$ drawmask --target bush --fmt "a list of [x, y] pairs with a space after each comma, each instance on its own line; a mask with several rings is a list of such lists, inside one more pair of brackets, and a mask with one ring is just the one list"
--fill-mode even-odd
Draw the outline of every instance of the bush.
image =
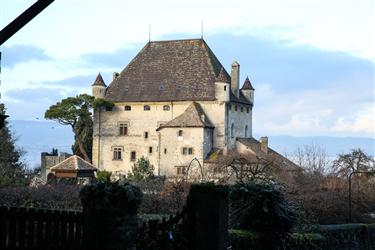
[[291, 205], [287, 203], [280, 189], [270, 182], [252, 180], [245, 183], [239, 183], [231, 187], [230, 192], [230, 227], [236, 229], [243, 229], [257, 232], [262, 235], [266, 235], [270, 244], [274, 246], [279, 245], [285, 239], [297, 220], [296, 212]]
[[112, 173], [104, 170], [105, 171], [98, 171], [97, 173], [97, 177], [96, 177], [98, 182], [110, 182], [110, 180]]
[[116, 206], [125, 208], [131, 212], [137, 210], [142, 200], [142, 193], [139, 188], [129, 184], [125, 182], [124, 183], [112, 182], [100, 182], [93, 185], [84, 186], [81, 190], [79, 195], [83, 204], [94, 207], [100, 207], [104, 208], [108, 206], [116, 207]]

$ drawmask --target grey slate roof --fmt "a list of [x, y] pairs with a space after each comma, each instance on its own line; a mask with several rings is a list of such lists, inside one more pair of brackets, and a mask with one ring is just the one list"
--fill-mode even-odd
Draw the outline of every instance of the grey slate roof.
[[[203, 39], [190, 39], [188, 40], [156, 41], [148, 42], [145, 46], [110, 85], [107, 89], [105, 99], [114, 102], [139, 102], [162, 101], [198, 101], [215, 100], [215, 88], [214, 84], [222, 69], [223, 70], [221, 78], [225, 78], [226, 82], [230, 82], [230, 77], [222, 65]], [[237, 101], [241, 101], [233, 95], [230, 100]], [[249, 103], [246, 99], [242, 99], [241, 102]]]
[[100, 73], [99, 73], [94, 82], [92, 85], [93, 86], [102, 86], [107, 87], [107, 86], [104, 81]]
[[62, 170], [70, 170], [74, 171], [85, 170], [87, 171], [88, 170], [96, 171], [97, 169], [90, 163], [86, 161], [80, 157], [76, 155], [74, 155], [70, 157], [61, 162], [54, 166], [50, 168], [51, 171]]
[[209, 120], [207, 116], [204, 112], [199, 103], [194, 102], [189, 105], [189, 106], [182, 114], [173, 119], [167, 123], [159, 127], [157, 130], [170, 127], [195, 127], [210, 128], [214, 128], [214, 126]]
[[244, 90], [255, 90], [252, 85], [249, 79], [249, 77], [247, 77], [241, 89]]

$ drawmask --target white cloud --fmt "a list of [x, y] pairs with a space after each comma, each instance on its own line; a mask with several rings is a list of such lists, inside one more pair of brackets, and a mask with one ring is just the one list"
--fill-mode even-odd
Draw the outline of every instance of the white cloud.
[[[190, 34], [194, 37], [200, 36], [200, 23], [203, 18], [205, 33], [226, 32], [235, 34], [242, 33], [251, 34], [258, 33], [279, 39], [287, 39], [292, 44], [306, 44], [327, 50], [344, 51], [375, 60], [374, 41], [374, 15], [375, 3], [371, 1], [314, 0], [262, 1], [249, 1], [233, 0], [229, 3], [223, 0], [194, 0], [174, 1], [170, 0], [106, 1], [101, 0], [93, 1], [74, 1], [63, 0], [55, 2], [16, 35], [8, 43], [29, 43], [46, 48], [49, 54], [61, 58], [74, 57], [85, 53], [101, 51], [113, 51], [121, 47], [135, 43], [145, 43], [148, 39], [148, 26], [152, 24], [152, 39], [157, 39], [164, 34], [177, 33]], [[21, 5], [26, 7], [29, 3], [6, 1], [4, 8], [10, 9], [9, 14], [5, 13], [5, 20], [10, 20], [16, 13], [15, 9], [19, 10]]]

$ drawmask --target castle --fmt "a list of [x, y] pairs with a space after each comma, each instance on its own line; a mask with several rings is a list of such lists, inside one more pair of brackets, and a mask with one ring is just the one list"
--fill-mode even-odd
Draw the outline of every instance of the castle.
[[114, 102], [114, 107], [98, 108], [94, 111], [93, 163], [98, 169], [125, 173], [131, 170], [131, 166], [142, 156], [146, 157], [154, 167], [155, 174], [160, 175], [172, 176], [184, 173], [186, 167], [195, 157], [203, 164], [208, 157], [214, 152], [238, 148], [239, 138], [252, 140], [252, 119], [254, 100], [254, 89], [248, 78], [240, 86], [240, 65], [235, 60], [231, 65], [230, 76], [203, 39], [190, 39], [188, 40], [158, 41], [150, 41], [145, 46], [126, 67], [121, 73], [114, 73], [112, 83], [107, 87], [100, 73], [92, 85], [92, 96]]

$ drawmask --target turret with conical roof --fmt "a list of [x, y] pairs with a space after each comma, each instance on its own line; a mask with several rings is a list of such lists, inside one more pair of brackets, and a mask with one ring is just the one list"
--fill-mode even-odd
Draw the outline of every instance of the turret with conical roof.
[[96, 98], [104, 98], [105, 94], [105, 93], [107, 86], [104, 81], [100, 73], [99, 73], [94, 82], [92, 85], [92, 95]]
[[255, 90], [252, 85], [250, 81], [248, 75], [241, 89], [241, 91], [244, 97], [253, 104], [254, 102], [254, 90]]
[[221, 67], [221, 69], [219, 73], [216, 77], [215, 82], [215, 98], [220, 101], [229, 102], [230, 100], [230, 77], [223, 67]]

